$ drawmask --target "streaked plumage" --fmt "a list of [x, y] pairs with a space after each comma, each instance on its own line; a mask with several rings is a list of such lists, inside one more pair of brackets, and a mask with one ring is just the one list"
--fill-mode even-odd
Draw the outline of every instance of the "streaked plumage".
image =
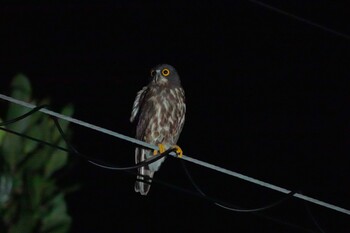
[[[136, 138], [155, 145], [164, 144], [167, 148], [176, 144], [182, 130], [184, 124], [186, 108], [184, 91], [181, 85], [180, 79], [175, 69], [171, 66], [166, 64], [161, 64], [152, 69], [151, 74], [151, 79], [150, 83], [139, 91], [134, 102], [130, 121], [132, 122], [138, 117], [138, 122], [136, 132]], [[138, 173], [152, 178], [155, 172], [157, 171], [164, 160], [164, 158], [139, 169]], [[136, 148], [135, 153], [135, 163], [138, 163], [152, 156], [154, 151], [141, 148]], [[136, 181], [134, 190], [142, 195], [147, 195], [150, 188], [150, 184]], [[143, 179], [140, 175], [138, 178]]]

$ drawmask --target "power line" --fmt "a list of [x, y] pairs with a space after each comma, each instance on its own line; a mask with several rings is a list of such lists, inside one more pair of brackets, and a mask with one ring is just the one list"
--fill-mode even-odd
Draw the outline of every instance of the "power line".
[[[282, 193], [287, 194], [291, 192], [290, 190], [256, 179], [221, 167], [196, 159], [184, 155], [180, 158], [182, 159], [213, 170], [247, 181]], [[136, 139], [101, 127], [64, 115], [45, 109], [38, 110], [44, 113], [70, 122], [76, 124], [110, 135], [139, 145], [148, 148], [156, 150], [158, 149], [158, 147]], [[340, 212], [345, 214], [350, 215], [350, 210], [310, 197], [299, 193], [294, 193], [293, 196], [306, 201]], [[0, 93], [0, 98], [13, 103], [32, 109], [36, 108], [38, 106], [1, 94]], [[179, 158], [175, 152], [169, 153], [174, 157]]]
[[[203, 192], [195, 182], [185, 165], [181, 160], [184, 169], [189, 179], [198, 192], [202, 195], [204, 199], [208, 200], [215, 203], [219, 207], [233, 211], [239, 212], [243, 212], [248, 213], [262, 211], [272, 208], [280, 204], [288, 199], [293, 196], [296, 192], [292, 192], [288, 193], [287, 197], [285, 197], [273, 203], [260, 208], [248, 209], [237, 208], [229, 204], [216, 199], [210, 197]], [[119, 168], [115, 169], [114, 167], [108, 167], [93, 163], [94, 164], [100, 167], [109, 169], [126, 171], [124, 170], [131, 170], [135, 167], [139, 168], [140, 165], [144, 166], [161, 158], [166, 156], [171, 152], [176, 150], [175, 148], [171, 148], [157, 156], [153, 158], [149, 158], [144, 161], [137, 164], [133, 167], [130, 167], [126, 169], [124, 167], [123, 169]], [[61, 136], [73, 153], [80, 156], [82, 154], [65, 138], [67, 138], [60, 125], [57, 118], [53, 118], [55, 124]], [[149, 183], [143, 179], [136, 179], [141, 180], [143, 183]], [[88, 156], [84, 156], [84, 158], [91, 162]], [[151, 180], [153, 179], [147, 176], [143, 176]], [[21, 116], [17, 118], [22, 118]], [[140, 174], [137, 175], [140, 176]], [[27, 115], [29, 114], [24, 114]]]
[[[197, 193], [191, 191], [183, 188], [158, 179], [147, 177], [132, 171], [133, 170], [121, 169], [118, 167], [110, 165], [101, 165], [107, 163], [101, 162], [92, 162], [94, 159], [82, 154], [75, 149], [70, 143], [69, 145], [69, 149], [61, 147], [55, 144], [50, 143], [27, 135], [22, 133], [17, 132], [0, 126], [0, 129], [5, 131], [27, 139], [35, 141], [40, 144], [44, 145], [49, 146], [56, 149], [75, 154], [94, 165], [106, 169], [111, 169], [125, 172], [130, 175], [136, 175], [145, 177], [154, 182], [175, 190], [204, 199], [205, 200], [213, 202], [217, 206], [230, 211], [250, 213], [285, 226], [286, 226], [307, 232], [316, 233], [311, 230], [295, 224], [296, 223], [287, 222], [268, 215], [259, 213], [260, 211], [272, 208], [291, 197], [292, 195], [290, 194], [285, 198], [275, 202], [275, 204], [266, 206], [262, 208], [248, 209], [244, 209], [238, 206], [235, 206], [231, 204], [225, 203], [216, 199], [215, 200], [209, 197], [205, 194], [202, 191], [198, 186], [193, 180], [192, 176], [189, 174], [187, 169], [185, 170], [188, 174], [188, 177], [193, 185], [196, 187]], [[23, 118], [24, 115], [30, 116], [28, 113], [23, 115], [12, 120], [0, 123], [0, 125], [6, 125], [11, 122], [15, 122]], [[167, 155], [171, 149], [157, 156], [158, 157], [164, 157], [161, 155]], [[146, 183], [151, 183], [143, 179], [137, 179], [138, 181]], [[59, 130], [64, 140], [66, 137], [62, 130]], [[34, 110], [30, 110], [31, 114], [35, 112]], [[57, 128], [60, 129], [59, 124], [56, 124]], [[36, 111], [41, 108], [37, 107]], [[218, 204], [219, 201], [222, 204]]]
[[[94, 125], [74, 118], [61, 114], [52, 111], [44, 108], [39, 110], [39, 111], [51, 116], [53, 116], [81, 126], [106, 134], [137, 144], [154, 150], [158, 150], [159, 148], [158, 147], [136, 139], [125, 135], [114, 132], [105, 128]], [[14, 98], [1, 94], [0, 93], [0, 98], [13, 103], [32, 109], [36, 108], [37, 106]], [[172, 153], [173, 156], [176, 156], [176, 153]]]
[[312, 26], [318, 28], [327, 32], [344, 38], [349, 40], [350, 39], [350, 35], [340, 32], [322, 25], [314, 22], [312, 21], [288, 12], [276, 7], [263, 2], [255, 0], [248, 0], [248, 1], [265, 8], [267, 9], [278, 13], [289, 17], [294, 19]]
[[47, 145], [66, 152], [70, 152], [75, 154], [84, 159], [88, 162], [96, 166], [101, 167], [105, 169], [122, 171], [131, 170], [143, 167], [149, 164], [159, 160], [175, 150], [175, 148], [171, 148], [156, 156], [147, 159], [135, 165], [126, 167], [119, 167], [113, 166], [89, 157], [83, 154], [78, 151], [70, 144], [59, 123], [56, 117], [52, 117], [53, 120], [61, 136], [66, 143], [70, 149], [64, 148], [59, 146], [27, 135], [16, 132], [6, 128], [1, 127], [12, 124], [21, 120], [27, 117], [44, 108], [48, 107], [48, 105], [41, 105], [43, 106], [38, 106], [34, 108], [28, 112], [16, 118], [1, 122], [0, 123], [0, 129], [7, 132], [35, 141], [40, 144]]
[[296, 192], [291, 192], [286, 196], [281, 199], [263, 207], [256, 208], [252, 209], [242, 209], [222, 201], [216, 199], [209, 196], [205, 193], [203, 191], [195, 181], [190, 173], [187, 168], [185, 164], [182, 160], [182, 166], [186, 174], [192, 185], [197, 191], [200, 194], [206, 199], [207, 199], [212, 202], [216, 205], [222, 208], [235, 212], [240, 212], [244, 213], [255, 212], [263, 211], [274, 207], [280, 204], [288, 199], [293, 196]]

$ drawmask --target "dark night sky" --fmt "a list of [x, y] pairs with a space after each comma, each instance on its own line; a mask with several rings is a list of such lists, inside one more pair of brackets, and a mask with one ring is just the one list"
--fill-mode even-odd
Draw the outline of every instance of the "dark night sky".
[[[350, 137], [349, 96], [349, 40], [332, 34], [261, 7], [249, 1], [202, 2], [144, 3], [140, 1], [108, 1], [98, 4], [3, 4], [0, 9], [0, 92], [8, 94], [10, 79], [17, 73], [22, 72], [30, 78], [37, 98], [51, 97], [54, 111], [68, 103], [74, 104], [76, 118], [128, 135], [134, 135], [135, 126], [129, 123], [130, 111], [136, 92], [147, 83], [150, 67], [160, 63], [169, 63], [177, 68], [186, 92], [188, 113], [179, 144], [187, 155], [293, 190], [299, 190], [307, 195], [350, 209], [349, 168]], [[141, 197], [133, 191], [134, 177], [122, 173], [102, 170], [73, 157], [74, 165], [70, 171], [70, 180], [84, 183], [80, 191], [68, 196], [69, 210], [73, 217], [72, 233], [85, 232], [188, 232], [200, 229], [204, 232], [306, 232], [273, 222], [252, 214], [233, 213], [219, 208], [201, 199], [155, 184], [148, 197]], [[212, 195], [243, 207], [260, 207], [282, 197], [279, 193], [193, 165], [188, 165], [194, 177], [205, 191]], [[78, 126], [72, 126], [74, 144], [83, 152], [100, 159], [121, 165], [133, 164], [133, 145]], [[287, 3], [265, 0], [273, 5], [344, 33], [350, 33], [348, 11], [344, 4], [330, 1]], [[276, 208], [263, 213], [316, 231], [301, 201], [292, 199]], [[315, 217], [326, 232], [348, 232], [350, 216], [310, 204]], [[169, 158], [155, 178], [190, 189], [190, 185], [178, 161]]]

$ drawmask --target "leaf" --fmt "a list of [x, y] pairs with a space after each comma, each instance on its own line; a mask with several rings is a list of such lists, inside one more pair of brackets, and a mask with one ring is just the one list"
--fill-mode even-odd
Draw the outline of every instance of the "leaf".
[[[4, 137], [6, 134], [7, 133], [3, 130], [0, 130], [0, 148]], [[4, 122], [3, 121], [0, 117], [0, 122]]]
[[50, 206], [51, 212], [43, 219], [42, 224], [40, 231], [40, 232], [55, 233], [65, 233], [69, 230], [71, 222], [71, 217], [67, 214], [67, 210], [66, 205], [64, 198], [64, 195], [61, 193], [56, 196], [52, 201]]
[[[51, 129], [52, 135], [52, 140], [55, 141], [62, 137], [53, 121], [52, 120], [52, 125]], [[72, 105], [66, 105], [61, 112], [61, 114], [68, 116], [72, 116], [74, 112], [74, 109]], [[58, 120], [59, 124], [62, 129], [65, 135], [66, 134], [67, 136], [69, 122], [68, 121]]]
[[34, 214], [33, 216], [32, 213], [28, 211], [22, 211], [19, 217], [19, 218], [18, 222], [9, 229], [8, 233], [17, 233], [32, 232], [34, 228], [37, 223], [37, 219], [36, 221]]
[[57, 192], [58, 188], [53, 179], [45, 179], [46, 182], [44, 184], [42, 188], [43, 194], [44, 192], [42, 203], [45, 203], [52, 198], [53, 194]]
[[40, 128], [41, 129], [39, 129], [42, 135], [41, 138], [43, 140], [49, 142], [51, 141], [51, 133], [49, 129], [49, 127], [51, 120], [47, 115], [43, 115], [40, 120], [40, 123], [38, 123]]
[[[27, 135], [37, 139], [42, 140], [43, 138], [43, 134], [41, 131], [41, 127], [37, 125], [33, 125], [27, 129]], [[33, 140], [28, 139], [26, 140], [25, 140], [23, 144], [24, 144], [24, 149], [23, 149], [25, 154], [28, 154], [32, 152], [39, 147], [39, 143]]]
[[23, 170], [30, 171], [34, 171], [41, 170], [45, 165], [48, 161], [51, 156], [51, 151], [54, 151], [50, 148], [46, 147], [42, 147], [42, 148], [32, 153], [25, 163], [23, 165]]
[[23, 148], [23, 139], [20, 137], [16, 135], [10, 134], [6, 134], [3, 140], [3, 142], [1, 148], [1, 152], [2, 152], [5, 163], [7, 163], [12, 171], [15, 169], [16, 165], [22, 161], [25, 156], [25, 155], [22, 150]]
[[30, 97], [32, 93], [31, 85], [29, 79], [24, 75], [20, 73], [15, 76], [11, 84], [11, 88], [13, 89], [13, 97], [24, 101], [29, 100]]
[[27, 176], [27, 186], [28, 188], [27, 193], [31, 195], [28, 195], [30, 206], [32, 210], [37, 210], [41, 202], [43, 193], [43, 189], [47, 181], [42, 177], [38, 175]]
[[[14, 135], [7, 134], [3, 139], [2, 149], [4, 156], [5, 161], [9, 164], [12, 171], [20, 161], [21, 162], [25, 155], [22, 151], [23, 145], [23, 139], [18, 136]], [[25, 101], [29, 101], [31, 97], [31, 86], [29, 81], [24, 75], [20, 74], [14, 78], [11, 85], [12, 89], [12, 97]], [[25, 107], [20, 106], [16, 104], [11, 103], [9, 106], [6, 118], [6, 120], [10, 120], [22, 115], [29, 111], [29, 109]], [[6, 127], [17, 132], [24, 132], [26, 128], [30, 125], [30, 119], [29, 117], [9, 125]]]
[[[44, 173], [45, 177], [49, 177], [50, 176], [56, 171], [60, 169], [67, 163], [68, 157], [68, 153], [64, 151], [59, 150], [55, 150], [50, 156], [49, 160], [47, 163], [45, 167]], [[64, 146], [65, 144], [63, 140], [61, 140], [59, 144], [59, 146]]]
[[[48, 116], [41, 112], [35, 112], [34, 114], [30, 115], [29, 120], [30, 118], [30, 123], [31, 127], [33, 125], [40, 124], [41, 120], [42, 122], [43, 117], [47, 117]], [[47, 99], [45, 99], [41, 101], [40, 102], [38, 105], [39, 106], [43, 105], [47, 105], [51, 102]]]
[[[69, 104], [70, 105], [67, 105], [62, 109], [61, 114], [64, 115], [68, 116], [72, 116], [74, 112], [74, 108], [73, 105]], [[69, 123], [68, 121], [62, 121], [60, 124], [61, 128], [65, 131], [66, 130]]]
[[[4, 223], [5, 228], [0, 228], [0, 230], [9, 233], [32, 233], [36, 232], [45, 233], [68, 233], [71, 223], [71, 219], [67, 212], [64, 196], [67, 192], [76, 190], [78, 186], [73, 186], [59, 189], [56, 184], [56, 180], [53, 175], [57, 170], [61, 169], [66, 165], [68, 158], [67, 152], [62, 151], [46, 146], [34, 141], [0, 131], [0, 156], [4, 156], [1, 162], [5, 161], [4, 168], [11, 173], [12, 181], [12, 192], [8, 195], [10, 189], [7, 180], [0, 180], [0, 198], [4, 204], [0, 206], [0, 223]], [[59, 145], [65, 147], [65, 143], [50, 117], [39, 112], [36, 112], [30, 116], [15, 123], [8, 125], [8, 128], [35, 138]], [[12, 82], [12, 97], [28, 102], [31, 102], [31, 88], [29, 80], [23, 75], [17, 75]], [[13, 104], [9, 104], [6, 120], [13, 119], [30, 111], [30, 109]], [[62, 110], [62, 114], [69, 116], [73, 115], [74, 109], [72, 105], [67, 105]], [[69, 122], [63, 121], [60, 124], [64, 132], [69, 132], [68, 128]], [[48, 100], [44, 100], [37, 105], [41, 105], [49, 102]]]
[[[47, 162], [51, 156], [51, 153], [55, 150], [50, 147], [44, 145], [39, 147], [39, 143], [31, 140], [26, 140], [24, 144], [24, 149], [26, 153], [31, 153], [30, 156], [24, 165], [25, 169], [34, 170], [38, 170], [44, 167]], [[28, 128], [27, 133], [28, 135], [41, 140], [48, 142], [50, 142], [51, 135], [50, 131], [48, 127], [50, 120], [48, 116], [41, 114], [39, 118], [37, 119], [37, 123]]]
[[[12, 93], [11, 96], [14, 98], [28, 102], [30, 101], [31, 97], [31, 86], [29, 81], [27, 77], [21, 74], [17, 75], [14, 79], [11, 85], [12, 89]], [[22, 115], [31, 110], [26, 107], [24, 107], [17, 104], [11, 103], [9, 106], [6, 118], [6, 120], [10, 120]], [[30, 121], [29, 117], [26, 118], [21, 120], [13, 124], [8, 125], [8, 128], [14, 130], [18, 132], [24, 132], [26, 128], [30, 125]]]

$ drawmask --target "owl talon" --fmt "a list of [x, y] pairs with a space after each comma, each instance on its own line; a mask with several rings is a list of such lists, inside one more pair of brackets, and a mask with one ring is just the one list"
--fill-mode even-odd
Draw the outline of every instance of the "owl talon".
[[175, 152], [177, 155], [177, 156], [181, 158], [183, 156], [183, 152], [181, 148], [179, 146], [176, 145], [172, 147], [176, 149]]
[[153, 153], [154, 156], [158, 154], [160, 154], [166, 151], [165, 146], [162, 144], [158, 144], [158, 146], [159, 150], [154, 150]]

